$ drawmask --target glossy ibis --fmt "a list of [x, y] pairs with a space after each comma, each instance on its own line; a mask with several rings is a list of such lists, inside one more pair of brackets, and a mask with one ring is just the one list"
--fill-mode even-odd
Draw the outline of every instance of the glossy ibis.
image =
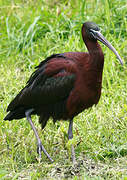
[[[35, 72], [31, 76], [26, 85], [12, 101], [9, 105], [7, 109], [8, 113], [4, 120], [8, 120], [19, 119], [26, 117], [32, 128], [35, 134], [37, 141], [37, 151], [39, 154], [40, 159], [41, 157], [41, 151], [43, 151], [52, 163], [52, 159], [43, 146], [37, 132], [31, 119], [31, 115], [37, 114], [39, 117], [39, 122], [43, 129], [46, 125], [47, 122], [50, 117], [52, 118], [54, 123], [58, 120], [69, 120], [68, 138], [71, 139], [73, 138], [72, 128], [73, 130], [73, 118], [79, 113], [95, 104], [97, 104], [100, 98], [101, 93], [102, 75], [104, 60], [104, 56], [101, 48], [97, 41], [100, 41], [110, 49], [114, 52], [121, 64], [123, 64], [121, 59], [119, 55], [115, 49], [103, 36], [100, 32], [99, 27], [95, 23], [91, 22], [85, 22], [82, 27], [82, 34], [83, 40], [89, 52], [70, 52], [59, 54], [55, 54], [47, 58], [43, 61], [37, 66]], [[75, 162], [75, 157], [74, 148], [72, 144], [72, 161]]]

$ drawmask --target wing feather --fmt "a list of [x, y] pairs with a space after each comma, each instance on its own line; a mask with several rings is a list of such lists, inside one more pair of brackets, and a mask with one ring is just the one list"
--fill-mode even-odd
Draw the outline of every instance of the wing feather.
[[58, 55], [53, 55], [45, 60], [43, 63], [42, 61], [38, 67], [37, 65], [37, 70], [33, 73], [27, 83], [26, 87], [22, 89], [18, 95], [15, 98], [9, 105], [7, 109], [7, 111], [12, 111], [20, 107], [30, 108], [50, 103], [55, 103], [58, 101], [60, 101], [68, 96], [72, 89], [73, 89], [76, 76], [74, 72], [74, 67], [73, 63], [69, 62], [69, 61], [65, 56], [56, 54]]

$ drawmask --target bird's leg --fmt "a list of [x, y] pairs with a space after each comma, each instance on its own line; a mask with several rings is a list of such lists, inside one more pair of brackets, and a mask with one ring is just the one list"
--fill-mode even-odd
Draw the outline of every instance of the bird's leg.
[[52, 163], [54, 161], [52, 159], [42, 144], [36, 129], [31, 119], [31, 114], [34, 110], [35, 109], [30, 109], [26, 111], [25, 114], [27, 118], [27, 119], [31, 126], [33, 130], [37, 140], [37, 147], [38, 145], [37, 151], [39, 155], [40, 160], [41, 158], [41, 151], [45, 152], [44, 153]]
[[[69, 123], [68, 135], [68, 139], [72, 139], [73, 137], [73, 132], [72, 134], [73, 126], [73, 119], [71, 119]], [[75, 153], [73, 143], [71, 146], [71, 149], [72, 161], [74, 165], [76, 161], [75, 157]]]

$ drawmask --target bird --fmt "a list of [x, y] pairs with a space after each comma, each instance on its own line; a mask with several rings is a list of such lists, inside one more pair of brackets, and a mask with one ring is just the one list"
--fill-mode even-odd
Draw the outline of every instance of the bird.
[[[37, 143], [37, 151], [41, 160], [41, 152], [43, 152], [52, 163], [53, 160], [44, 147], [38, 134], [37, 130], [32, 122], [31, 115], [39, 115], [39, 122], [43, 131], [49, 119], [52, 118], [53, 122], [64, 120], [69, 122], [68, 135], [69, 140], [73, 138], [73, 121], [75, 116], [87, 109], [93, 106], [98, 104], [101, 95], [102, 83], [102, 77], [104, 62], [104, 55], [101, 47], [98, 41], [99, 41], [108, 47], [116, 56], [121, 64], [123, 66], [123, 62], [120, 56], [116, 50], [109, 41], [107, 41], [100, 31], [99, 26], [93, 22], [88, 21], [83, 23], [81, 28], [82, 38], [87, 48], [88, 52], [69, 52], [54, 54], [48, 57], [39, 64], [31, 75], [25, 86], [10, 103], [7, 108], [8, 113], [4, 119], [10, 121], [14, 119], [20, 119], [26, 117], [32, 128], [36, 137]], [[75, 163], [76, 161], [75, 152], [73, 144], [71, 146], [71, 152], [72, 162]]]

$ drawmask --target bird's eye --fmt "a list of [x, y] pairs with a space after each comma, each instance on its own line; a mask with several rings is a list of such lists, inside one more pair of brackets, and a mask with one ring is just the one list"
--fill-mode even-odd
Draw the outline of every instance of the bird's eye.
[[91, 29], [90, 30], [90, 34], [95, 40], [96, 38], [96, 34], [95, 36], [96, 33], [97, 32]]

